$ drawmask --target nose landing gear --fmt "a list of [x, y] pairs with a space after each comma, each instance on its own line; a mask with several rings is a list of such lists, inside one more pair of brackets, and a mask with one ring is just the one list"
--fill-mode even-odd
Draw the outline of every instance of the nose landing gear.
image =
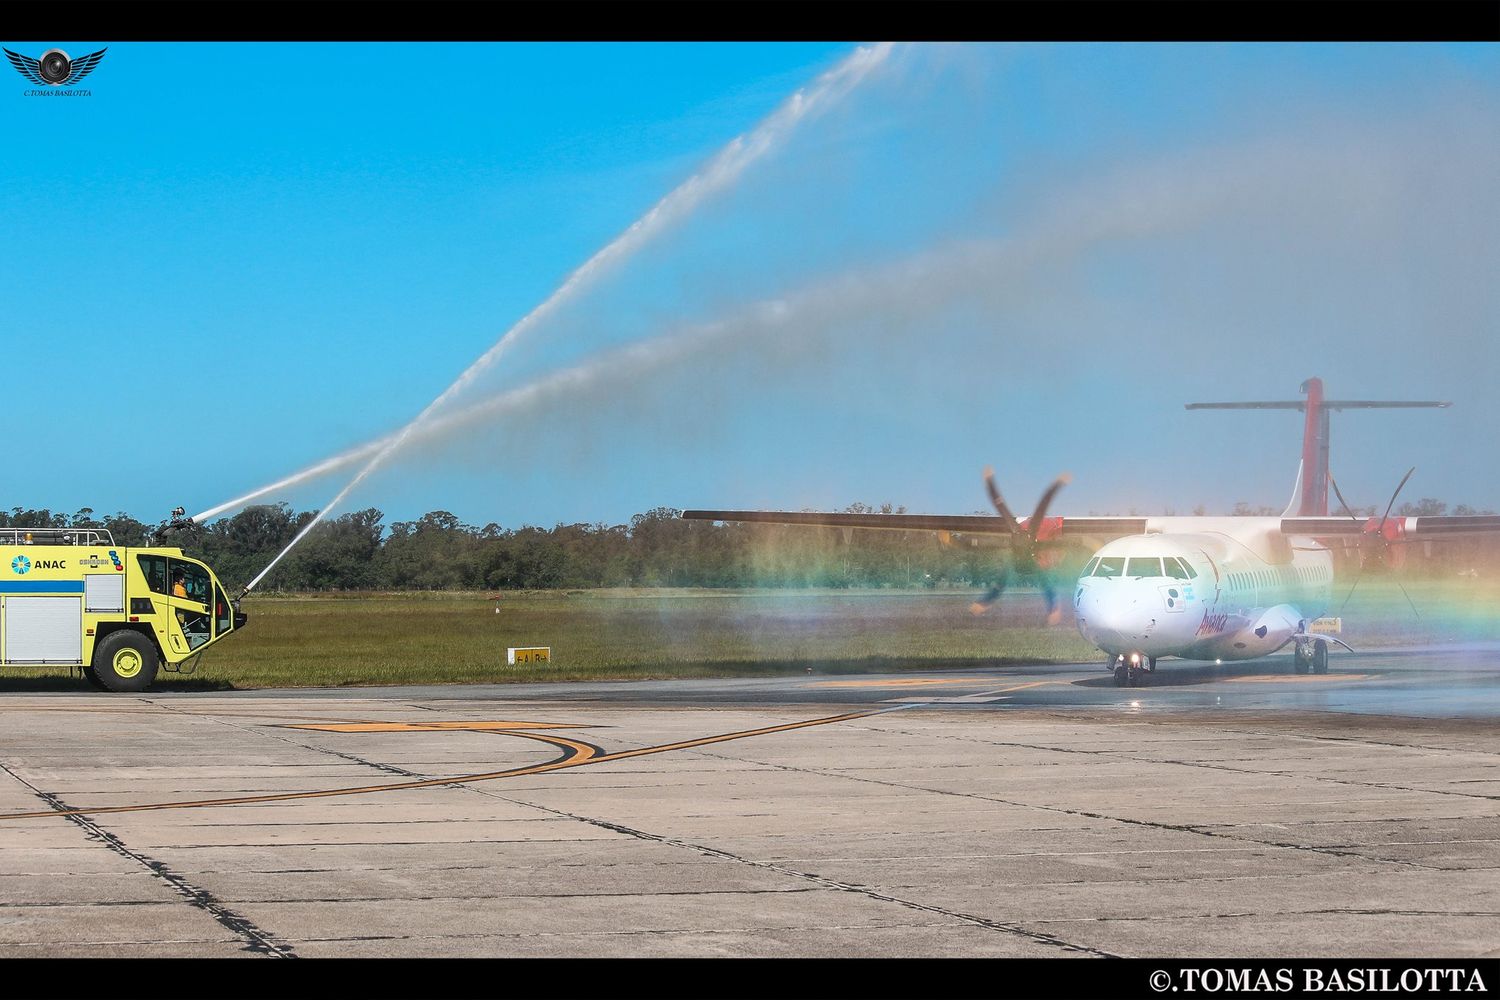
[[1118, 654], [1111, 663], [1115, 684], [1119, 686], [1142, 686], [1145, 682], [1145, 674], [1155, 671], [1156, 657], [1144, 657], [1139, 654]]

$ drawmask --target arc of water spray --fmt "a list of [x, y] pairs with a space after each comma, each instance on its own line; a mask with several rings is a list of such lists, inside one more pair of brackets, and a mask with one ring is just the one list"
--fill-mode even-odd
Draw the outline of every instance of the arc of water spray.
[[[589, 361], [543, 377], [427, 423], [413, 432], [412, 441], [439, 438], [454, 430], [493, 417], [522, 410], [555, 397], [565, 391], [580, 392], [606, 375], [616, 377], [644, 374], [713, 343], [726, 324], [710, 323], [689, 328], [686, 332], [656, 338], [619, 349]], [[246, 506], [261, 498], [352, 466], [388, 448], [399, 434], [393, 433], [345, 451], [191, 517], [197, 523]]]
[[817, 79], [811, 87], [795, 92], [750, 133], [735, 138], [699, 171], [657, 202], [648, 212], [572, 272], [552, 294], [513, 325], [501, 338], [412, 420], [375, 453], [346, 486], [327, 503], [274, 559], [243, 589], [240, 597], [252, 590], [301, 539], [394, 453], [404, 446], [415, 430], [426, 423], [432, 414], [503, 355], [506, 349], [604, 270], [633, 253], [672, 224], [689, 214], [703, 199], [735, 182], [746, 168], [778, 145], [812, 112], [842, 98], [888, 58], [893, 46], [890, 42], [860, 48]]
[[[1019, 268], [1070, 258], [1103, 241], [1185, 228], [1220, 206], [1275, 199], [1307, 154], [1290, 161], [1277, 151], [1250, 147], [1232, 147], [1216, 160], [1169, 161], [1143, 174], [1130, 173], [1109, 184], [1092, 183], [1076, 197], [1060, 201], [1022, 230], [1003, 240], [961, 241], [875, 268], [848, 272], [799, 291], [751, 306], [723, 319], [689, 326], [605, 353], [422, 424], [411, 432], [412, 440], [437, 439], [485, 419], [531, 410], [555, 399], [638, 378], [726, 341], [759, 339], [776, 330], [850, 320], [854, 314], [888, 316], [950, 302], [979, 290], [996, 291], [999, 276], [1015, 277]], [[350, 449], [193, 516], [199, 523], [308, 481], [351, 467], [385, 451], [399, 436], [394, 433]], [[1347, 178], [1342, 162], [1330, 165], [1328, 176]], [[1372, 160], [1357, 150], [1350, 157], [1368, 166]], [[1187, 183], [1205, 176], [1213, 182]]]

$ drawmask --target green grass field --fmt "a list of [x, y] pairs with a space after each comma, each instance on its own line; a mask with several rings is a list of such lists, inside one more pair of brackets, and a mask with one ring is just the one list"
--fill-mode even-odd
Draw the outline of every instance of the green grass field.
[[[475, 593], [396, 593], [255, 597], [245, 602], [249, 627], [207, 651], [192, 677], [159, 674], [159, 687], [234, 688], [646, 678], [967, 667], [1019, 661], [1085, 662], [1101, 656], [1074, 629], [1070, 620], [1048, 629], [1040, 597], [1033, 592], [1016, 591], [985, 617], [968, 614], [972, 592], [854, 591], [613, 590], [509, 593], [494, 597]], [[1500, 639], [1500, 586], [1492, 581], [1407, 582], [1419, 619], [1394, 585], [1366, 580], [1344, 612], [1344, 639], [1359, 648]], [[7, 668], [0, 689], [71, 687], [67, 668]], [[506, 646], [550, 645], [555, 661], [550, 665], [506, 666]]]

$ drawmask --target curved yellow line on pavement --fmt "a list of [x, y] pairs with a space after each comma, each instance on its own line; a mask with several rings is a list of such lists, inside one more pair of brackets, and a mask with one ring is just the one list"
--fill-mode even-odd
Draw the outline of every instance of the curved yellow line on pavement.
[[498, 771], [410, 781], [322, 790], [133, 805], [0, 814], [0, 820], [11, 820], [196, 808], [288, 801], [462, 784], [536, 774], [589, 764], [629, 758], [851, 720], [882, 713], [891, 709], [877, 709], [809, 720], [605, 754], [589, 744], [546, 733], [516, 730], [494, 731], [547, 743], [565, 750], [563, 755], [546, 763]]

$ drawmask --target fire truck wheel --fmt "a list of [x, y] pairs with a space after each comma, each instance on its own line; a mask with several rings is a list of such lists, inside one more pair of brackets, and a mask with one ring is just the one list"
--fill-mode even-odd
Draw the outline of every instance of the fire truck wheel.
[[93, 671], [105, 689], [117, 692], [137, 692], [149, 689], [158, 669], [158, 656], [152, 644], [147, 638], [132, 630], [121, 630], [112, 633], [103, 639], [96, 648], [93, 663]]
[[92, 666], [85, 666], [82, 670], [82, 675], [89, 685], [94, 688], [100, 690], [105, 690], [103, 683], [95, 672]]

